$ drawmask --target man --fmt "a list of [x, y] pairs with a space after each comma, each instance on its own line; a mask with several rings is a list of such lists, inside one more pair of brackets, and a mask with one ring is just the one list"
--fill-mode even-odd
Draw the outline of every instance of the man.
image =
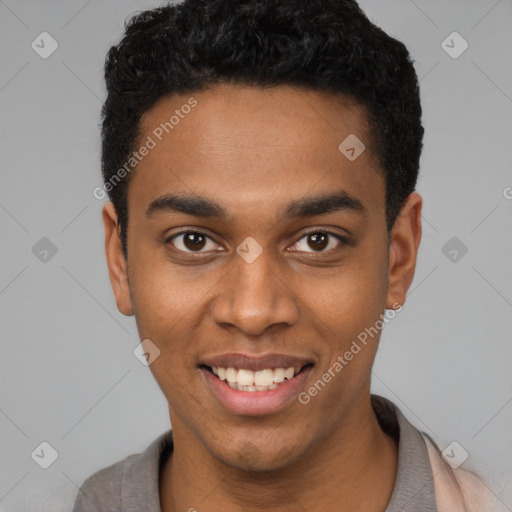
[[181, 4], [143, 12], [131, 20], [121, 43], [110, 50], [104, 69], [108, 95], [103, 108], [102, 157], [104, 188], [112, 200], [103, 208], [108, 268], [118, 308], [123, 315], [134, 315], [151, 371], [167, 399], [172, 429], [153, 442], [143, 454], [134, 455], [87, 478], [77, 497], [74, 511], [257, 511], [417, 511], [491, 509], [493, 497], [475, 476], [461, 469], [452, 471], [428, 437], [414, 428], [389, 400], [370, 394], [371, 372], [382, 328], [401, 309], [414, 274], [421, 233], [422, 196], [415, 192], [423, 134], [417, 76], [406, 48], [371, 23], [353, 0], [186, 0]]

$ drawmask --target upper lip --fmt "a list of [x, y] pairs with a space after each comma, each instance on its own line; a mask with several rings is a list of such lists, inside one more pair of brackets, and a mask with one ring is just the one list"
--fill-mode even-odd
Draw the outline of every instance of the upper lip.
[[239, 369], [248, 369], [253, 371], [264, 370], [262, 369], [289, 368], [291, 367], [298, 368], [314, 363], [311, 359], [283, 354], [272, 354], [254, 355], [239, 353], [227, 353], [205, 358], [199, 364], [214, 367], [218, 367], [227, 368], [231, 367]]

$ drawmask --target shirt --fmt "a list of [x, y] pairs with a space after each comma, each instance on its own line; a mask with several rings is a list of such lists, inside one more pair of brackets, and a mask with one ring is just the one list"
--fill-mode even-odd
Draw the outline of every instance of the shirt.
[[[173, 446], [172, 429], [161, 435], [151, 443], [143, 453], [131, 455], [119, 462], [100, 470], [85, 480], [78, 493], [73, 512], [161, 512], [159, 493], [159, 480], [160, 472], [167, 458], [172, 454]], [[437, 512], [433, 476], [426, 443], [422, 434], [413, 426], [390, 400], [377, 395], [371, 395], [371, 404], [382, 429], [398, 442], [398, 464], [395, 485], [386, 512]]]

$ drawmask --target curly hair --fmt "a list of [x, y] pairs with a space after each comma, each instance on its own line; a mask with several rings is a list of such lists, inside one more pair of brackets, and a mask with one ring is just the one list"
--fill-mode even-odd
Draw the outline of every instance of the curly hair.
[[[386, 224], [389, 233], [409, 194], [415, 190], [424, 135], [418, 78], [408, 51], [403, 43], [391, 37], [370, 21], [354, 0], [185, 0], [178, 4], [169, 4], [139, 13], [125, 22], [125, 33], [119, 44], [111, 47], [105, 61], [106, 100], [102, 108], [102, 171], [104, 183], [108, 182], [135, 149], [142, 115], [164, 96], [199, 91], [208, 86], [229, 82], [251, 86], [275, 87], [281, 85], [292, 85], [310, 89], [344, 94], [354, 99], [365, 108], [370, 128], [373, 154], [386, 183]], [[107, 191], [118, 215], [123, 249], [126, 257], [126, 233], [128, 220], [127, 197], [129, 176]]]

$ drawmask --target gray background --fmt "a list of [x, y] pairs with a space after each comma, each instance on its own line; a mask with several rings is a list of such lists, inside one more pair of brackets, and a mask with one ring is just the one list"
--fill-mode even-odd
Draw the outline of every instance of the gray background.
[[[135, 11], [159, 5], [159, 1], [84, 0], [0, 0], [0, 133], [1, 149], [0, 228], [2, 234], [0, 276], [0, 308], [2, 335], [0, 402], [0, 510], [69, 510], [79, 485], [88, 474], [142, 449], [169, 426], [166, 402], [148, 370], [132, 355], [138, 339], [133, 318], [124, 318], [116, 309], [104, 260], [101, 205], [91, 192], [101, 184], [99, 169], [99, 112], [105, 94], [101, 69], [107, 49], [121, 37], [124, 20]], [[420, 79], [426, 136], [418, 191], [424, 196], [424, 230], [416, 274], [403, 311], [385, 328], [373, 374], [373, 392], [392, 399], [415, 425], [432, 436], [442, 449], [455, 440], [469, 453], [468, 467], [493, 468], [502, 473], [512, 467], [512, 238], [512, 98], [512, 0], [360, 0], [369, 18], [409, 47]], [[30, 46], [42, 31], [48, 31], [60, 46], [48, 59], [42, 59]], [[457, 60], [449, 56], [440, 44], [454, 31], [458, 31], [470, 46]], [[30, 456], [43, 440], [59, 453], [54, 464], [44, 471]], [[32, 247], [45, 236], [57, 247], [56, 255], [35, 254]], [[454, 236], [459, 240], [443, 249]], [[462, 257], [461, 244], [468, 248]]]

